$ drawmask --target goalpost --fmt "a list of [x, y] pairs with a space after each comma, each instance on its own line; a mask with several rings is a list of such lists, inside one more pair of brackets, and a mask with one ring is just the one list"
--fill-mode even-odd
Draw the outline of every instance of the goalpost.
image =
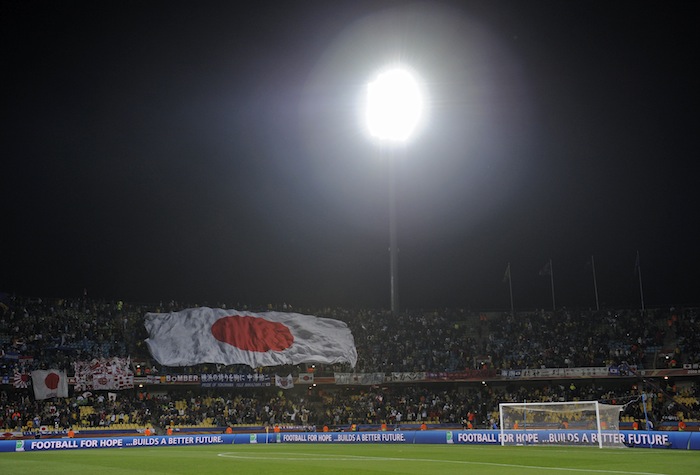
[[573, 402], [539, 402], [505, 403], [499, 404], [500, 424], [500, 445], [576, 445], [606, 447], [625, 447], [624, 440], [619, 430], [620, 414], [624, 406], [603, 404], [596, 401], [577, 401]]

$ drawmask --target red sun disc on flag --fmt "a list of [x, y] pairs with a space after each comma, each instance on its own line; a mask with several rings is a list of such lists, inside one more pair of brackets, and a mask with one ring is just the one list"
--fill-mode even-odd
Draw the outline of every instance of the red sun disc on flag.
[[49, 373], [46, 377], [44, 382], [47, 388], [51, 390], [56, 390], [58, 387], [60, 378], [58, 374], [54, 373]]
[[269, 321], [263, 318], [248, 316], [226, 316], [215, 321], [211, 328], [212, 335], [219, 341], [232, 345], [242, 350], [259, 352], [274, 351], [282, 351], [290, 347], [294, 343], [294, 338], [288, 327], [281, 323]]

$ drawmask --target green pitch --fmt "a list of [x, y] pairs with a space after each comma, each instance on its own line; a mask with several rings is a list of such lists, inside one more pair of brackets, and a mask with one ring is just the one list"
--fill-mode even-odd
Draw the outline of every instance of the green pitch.
[[101, 475], [118, 474], [255, 474], [305, 474], [415, 474], [419, 475], [438, 474], [533, 475], [538, 474], [657, 475], [696, 475], [700, 473], [700, 452], [694, 451], [637, 449], [605, 449], [573, 447], [517, 447], [450, 445], [342, 445], [288, 444], [250, 445], [243, 445], [108, 449], [11, 453], [0, 453], [0, 474], [97, 474]]

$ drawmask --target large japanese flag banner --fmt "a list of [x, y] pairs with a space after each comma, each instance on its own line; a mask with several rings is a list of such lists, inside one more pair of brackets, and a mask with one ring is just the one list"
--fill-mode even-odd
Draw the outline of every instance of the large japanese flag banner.
[[68, 397], [68, 380], [65, 371], [55, 370], [37, 370], [31, 372], [32, 382], [36, 400], [41, 400], [56, 397]]
[[146, 313], [145, 324], [149, 337], [146, 341], [153, 357], [161, 364], [167, 366], [188, 366], [202, 363], [243, 364], [253, 367], [318, 363], [331, 364], [348, 362], [353, 368], [357, 360], [357, 354], [352, 333], [343, 321], [293, 313], [269, 312], [259, 314], [239, 311], [202, 307], [169, 313]]

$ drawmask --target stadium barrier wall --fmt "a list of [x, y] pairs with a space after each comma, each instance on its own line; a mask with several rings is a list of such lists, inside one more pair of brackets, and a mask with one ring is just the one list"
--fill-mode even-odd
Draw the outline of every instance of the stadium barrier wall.
[[[74, 450], [100, 448], [122, 448], [168, 446], [217, 445], [282, 443], [304, 444], [335, 443], [453, 444], [472, 444], [497, 445], [501, 443], [499, 431], [489, 430], [468, 430], [446, 431], [428, 431], [352, 432], [259, 433], [243, 434], [169, 435], [119, 437], [0, 440], [0, 452], [21, 452], [55, 450]], [[700, 450], [700, 432], [624, 431], [620, 431], [619, 441], [630, 447]], [[573, 444], [589, 441], [594, 431], [509, 431], [505, 435], [514, 437], [507, 442], [525, 445], [548, 445], [562, 437], [570, 437]]]

